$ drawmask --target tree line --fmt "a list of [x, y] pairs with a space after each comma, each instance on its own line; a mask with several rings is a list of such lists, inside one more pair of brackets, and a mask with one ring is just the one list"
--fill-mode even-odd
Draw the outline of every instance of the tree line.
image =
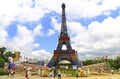
[[0, 47], [0, 68], [3, 68], [5, 66], [5, 62], [10, 62], [8, 58], [9, 57], [15, 58], [16, 57], [15, 54], [10, 51], [7, 51], [6, 47]]
[[120, 56], [117, 56], [114, 60], [113, 58], [109, 58], [101, 59], [103, 58], [99, 59], [89, 59], [82, 61], [82, 65], [85, 66], [95, 64], [104, 62], [108, 62], [109, 63], [111, 68], [114, 69], [118, 70], [119, 68], [120, 70]]

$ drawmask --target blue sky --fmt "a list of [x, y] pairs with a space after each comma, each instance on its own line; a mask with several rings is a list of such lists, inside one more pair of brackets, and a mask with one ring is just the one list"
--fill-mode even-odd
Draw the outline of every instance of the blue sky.
[[108, 56], [113, 58], [120, 54], [120, 44], [119, 46], [120, 40], [120, 31], [119, 33], [120, 27], [120, 1], [118, 0], [69, 0], [71, 1], [65, 0], [4, 0], [0, 0], [0, 39], [1, 39], [0, 43], [0, 47], [1, 47], [5, 46], [8, 50], [13, 51], [20, 51], [23, 57], [36, 58], [40, 60], [46, 60], [50, 59], [52, 55], [54, 50], [56, 49], [58, 41], [58, 37], [60, 33], [61, 23], [61, 12], [62, 14], [61, 4], [64, 2], [66, 5], [66, 13], [67, 25], [68, 33], [71, 38], [71, 42], [72, 48], [76, 50], [78, 52], [78, 56], [80, 60], [82, 60], [92, 58], [99, 56], [101, 57], [104, 56], [108, 55]]

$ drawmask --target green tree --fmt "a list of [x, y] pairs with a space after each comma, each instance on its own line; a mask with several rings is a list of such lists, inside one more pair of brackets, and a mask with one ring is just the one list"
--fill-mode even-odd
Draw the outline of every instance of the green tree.
[[1, 47], [0, 50], [0, 57], [2, 58], [4, 54], [4, 53], [6, 50], [6, 48], [5, 47]]
[[7, 51], [5, 54], [5, 56], [15, 58], [16, 57], [15, 54], [10, 51]]
[[119, 56], [114, 59], [110, 58], [112, 59], [107, 59], [106, 62], [107, 60], [110, 64], [110, 67], [117, 70], [120, 68], [120, 56]]
[[116, 60], [115, 58], [111, 65], [112, 67], [118, 70], [120, 67], [120, 56], [118, 56], [117, 58], [116, 56]]
[[88, 59], [84, 61], [81, 63], [85, 66], [88, 65], [95, 64], [95, 61], [91, 59]]
[[117, 70], [120, 69], [120, 56], [118, 56], [114, 59], [110, 58], [103, 59], [99, 59], [95, 60], [93, 59], [88, 59], [82, 62], [82, 63], [84, 66], [94, 64], [105, 62], [108, 62], [110, 65], [110, 67]]
[[116, 59], [116, 63], [118, 64], [118, 70], [120, 67], [120, 57], [119, 55]]
[[5, 64], [5, 63], [4, 59], [0, 58], [0, 68], [4, 68]]
[[4, 59], [7, 63], [9, 61], [8, 58], [9, 57], [15, 58], [17, 56], [15, 54], [10, 51], [7, 51], [4, 55]]

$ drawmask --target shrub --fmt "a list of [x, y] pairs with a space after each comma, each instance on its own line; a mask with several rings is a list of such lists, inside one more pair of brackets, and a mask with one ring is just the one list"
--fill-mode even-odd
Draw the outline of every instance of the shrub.
[[1, 57], [0, 59], [0, 68], [4, 68], [5, 64], [5, 62]]
[[0, 70], [0, 75], [7, 75], [8, 73], [8, 72], [4, 70]]
[[74, 69], [67, 69], [66, 71], [66, 75], [71, 76], [76, 76], [76, 70]]

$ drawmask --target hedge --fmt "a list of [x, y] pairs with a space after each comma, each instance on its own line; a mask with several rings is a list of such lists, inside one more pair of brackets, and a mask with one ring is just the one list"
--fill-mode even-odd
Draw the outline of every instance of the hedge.
[[0, 70], [0, 75], [7, 75], [8, 73], [8, 72], [4, 70]]

